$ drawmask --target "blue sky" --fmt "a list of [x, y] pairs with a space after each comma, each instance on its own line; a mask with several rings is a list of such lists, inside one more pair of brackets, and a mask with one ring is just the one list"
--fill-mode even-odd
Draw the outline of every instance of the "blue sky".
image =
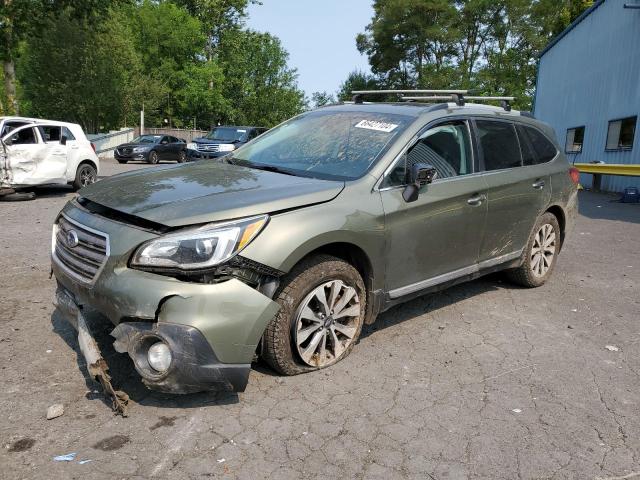
[[298, 81], [300, 87], [309, 98], [312, 92], [325, 90], [333, 94], [351, 71], [357, 68], [369, 72], [367, 58], [359, 53], [355, 45], [355, 36], [363, 31], [373, 15], [372, 0], [261, 0], [263, 5], [252, 5], [248, 11], [247, 26], [258, 31], [268, 32], [278, 37], [289, 54], [289, 66], [297, 68], [299, 76]]

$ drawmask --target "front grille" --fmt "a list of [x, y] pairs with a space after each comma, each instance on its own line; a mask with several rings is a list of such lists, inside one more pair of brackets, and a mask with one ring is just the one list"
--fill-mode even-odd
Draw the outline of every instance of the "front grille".
[[53, 260], [71, 276], [85, 283], [92, 283], [106, 261], [109, 251], [108, 239], [107, 235], [71, 221], [61, 215], [54, 227], [53, 252]]
[[209, 152], [219, 152], [220, 148], [220, 144], [197, 144], [197, 147], [198, 151]]

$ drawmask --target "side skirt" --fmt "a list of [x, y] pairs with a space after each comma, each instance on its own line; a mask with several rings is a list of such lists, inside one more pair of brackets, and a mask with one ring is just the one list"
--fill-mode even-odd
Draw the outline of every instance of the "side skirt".
[[398, 304], [417, 298], [426, 294], [444, 290], [452, 286], [468, 281], [473, 280], [485, 275], [506, 269], [518, 267], [521, 262], [522, 250], [514, 252], [484, 261], [480, 263], [444, 274], [412, 284], [389, 291], [385, 297], [384, 304], [380, 309], [380, 313]]

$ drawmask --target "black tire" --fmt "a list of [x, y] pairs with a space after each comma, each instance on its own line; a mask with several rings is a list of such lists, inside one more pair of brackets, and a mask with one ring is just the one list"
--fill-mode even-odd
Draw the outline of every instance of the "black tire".
[[[338, 362], [348, 355], [357, 341], [360, 335], [366, 310], [366, 291], [363, 280], [357, 270], [351, 265], [335, 257], [323, 254], [315, 256], [301, 262], [284, 278], [274, 297], [281, 307], [278, 313], [267, 327], [264, 334], [261, 355], [268, 365], [278, 372], [285, 375], [294, 375], [324, 368]], [[318, 287], [332, 280], [340, 280], [346, 285], [355, 289], [359, 300], [360, 313], [357, 318], [353, 317], [355, 333], [349, 343], [340, 354], [327, 365], [311, 366], [302, 360], [295, 343], [295, 329], [298, 310], [305, 299]]]
[[96, 168], [92, 165], [88, 163], [81, 163], [78, 167], [73, 185], [74, 190], [78, 190], [97, 181], [97, 173]]
[[185, 163], [186, 161], [186, 152], [183, 150], [179, 152], [178, 160], [178, 163]]
[[149, 153], [147, 160], [148, 163], [152, 164], [156, 164], [159, 162], [159, 158], [157, 152], [153, 150]]
[[126, 164], [128, 161], [125, 159], [117, 159], [117, 162], [120, 164]]
[[[510, 270], [506, 272], [509, 279], [513, 282], [522, 286], [530, 288], [538, 287], [542, 285], [547, 281], [554, 269], [560, 249], [561, 243], [561, 232], [557, 218], [553, 214], [546, 212], [538, 218], [535, 224], [522, 256], [520, 267]], [[546, 226], [550, 226], [552, 230], [554, 238], [554, 252], [551, 257], [544, 255], [545, 260], [543, 266], [548, 265], [547, 269], [543, 272], [534, 270], [535, 260], [534, 244], [538, 245], [542, 229]], [[541, 256], [539, 262], [543, 262]]]

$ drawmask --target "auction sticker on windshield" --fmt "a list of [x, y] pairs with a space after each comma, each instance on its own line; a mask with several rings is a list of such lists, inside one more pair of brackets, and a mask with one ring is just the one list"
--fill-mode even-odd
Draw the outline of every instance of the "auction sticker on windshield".
[[372, 130], [385, 132], [388, 133], [394, 130], [398, 125], [396, 124], [382, 122], [369, 120], [363, 120], [355, 125], [355, 128], [359, 128]]

